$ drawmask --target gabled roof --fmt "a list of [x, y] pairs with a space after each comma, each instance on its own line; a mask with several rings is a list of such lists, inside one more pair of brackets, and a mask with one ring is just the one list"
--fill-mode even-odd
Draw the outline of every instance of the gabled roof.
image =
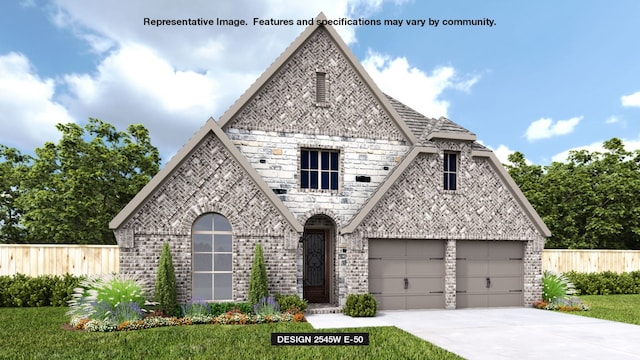
[[424, 144], [425, 142], [435, 138], [471, 141], [476, 141], [476, 135], [463, 127], [444, 117], [440, 117], [439, 119], [429, 118], [390, 96], [385, 94], [390, 103], [415, 135], [419, 139], [419, 143]]
[[303, 227], [252, 166], [226, 135], [213, 118], [210, 118], [200, 129], [171, 159], [151, 180], [118, 214], [109, 224], [110, 229], [117, 229], [132, 215], [137, 211], [154, 192], [182, 163], [197, 147], [205, 137], [212, 133], [221, 142], [224, 147], [246, 172], [249, 176], [276, 208], [295, 231], [299, 232], [303, 232]]
[[[552, 234], [516, 184], [506, 171], [494, 153], [480, 144], [474, 143], [472, 146], [472, 157], [483, 157], [487, 158], [492, 168], [496, 172], [503, 183], [532, 222], [541, 235], [549, 238]], [[347, 234], [354, 232], [361, 223], [385, 195], [403, 173], [420, 153], [437, 153], [437, 149], [432, 146], [414, 146], [404, 159], [389, 176], [376, 192], [361, 209], [348, 225], [343, 228], [341, 232]]]
[[358, 60], [331, 25], [321, 25], [322, 21], [327, 19], [322, 11], [314, 20], [312, 25], [309, 25], [261, 75], [245, 92], [220, 118], [218, 122], [220, 127], [224, 129], [235, 116], [260, 90], [278, 71], [312, 35], [319, 28], [324, 28], [356, 72], [364, 81], [365, 85], [369, 88], [373, 95], [380, 103], [403, 135], [408, 141], [410, 145], [416, 144], [418, 140], [413, 131], [407, 125], [396, 109], [391, 103], [388, 98], [378, 87], [365, 70]]

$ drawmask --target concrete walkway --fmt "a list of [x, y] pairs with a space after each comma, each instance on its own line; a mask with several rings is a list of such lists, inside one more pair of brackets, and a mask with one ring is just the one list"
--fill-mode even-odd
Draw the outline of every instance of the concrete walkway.
[[375, 318], [353, 318], [340, 314], [328, 314], [308, 315], [307, 319], [314, 328], [344, 328], [378, 326], [395, 326], [436, 345], [468, 359], [515, 359], [519, 360], [534, 359], [633, 359], [640, 360], [640, 326], [530, 308], [495, 308], [490, 309], [436, 310], [398, 311], [380, 311]]

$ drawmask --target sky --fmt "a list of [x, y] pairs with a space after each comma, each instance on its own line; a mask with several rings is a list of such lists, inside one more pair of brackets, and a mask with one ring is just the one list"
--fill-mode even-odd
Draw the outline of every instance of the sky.
[[[84, 125], [89, 117], [98, 118], [124, 131], [129, 123], [143, 124], [150, 131], [152, 143], [159, 148], [164, 164], [211, 117], [218, 119], [306, 27], [302, 25], [254, 25], [254, 19], [308, 20], [323, 12], [328, 19], [380, 20], [381, 25], [334, 26], [381, 90], [429, 117], [445, 116], [475, 133], [480, 142], [494, 150], [500, 160], [506, 163], [509, 152], [521, 151], [532, 164], [546, 165], [554, 161], [565, 161], [568, 151], [577, 149], [600, 150], [602, 142], [613, 137], [621, 138], [628, 150], [640, 149], [640, 8], [640, 1], [630, 0], [554, 1], [548, 0], [509, 2], [498, 0], [417, 1], [403, 0], [241, 0], [229, 1], [191, 0], [178, 2], [171, 0], [8, 0], [0, 3], [0, 143], [30, 153], [48, 141], [55, 142], [61, 137], [54, 125], [71, 122]], [[245, 20], [245, 26], [153, 26], [144, 24], [144, 19], [207, 19]], [[481, 20], [473, 25], [457, 24], [451, 20]], [[407, 25], [407, 20], [425, 20], [424, 26]], [[385, 25], [383, 20], [403, 20], [402, 25]]]

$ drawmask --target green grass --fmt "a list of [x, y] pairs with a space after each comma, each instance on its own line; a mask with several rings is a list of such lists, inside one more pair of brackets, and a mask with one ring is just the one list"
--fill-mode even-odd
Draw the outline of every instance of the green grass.
[[323, 330], [327, 332], [369, 332], [370, 346], [271, 346], [270, 333], [275, 332], [316, 332], [309, 323], [284, 323], [253, 325], [197, 325], [159, 328], [128, 332], [100, 333], [90, 333], [64, 330], [61, 326], [69, 320], [65, 314], [67, 308], [46, 307], [42, 308], [0, 308], [0, 359], [214, 359], [285, 359], [461, 359], [455, 355], [394, 327], [378, 327], [351, 329]]
[[640, 294], [635, 294], [631, 295], [590, 295], [580, 296], [580, 299], [592, 308], [588, 311], [571, 312], [572, 314], [620, 322], [638, 325], [640, 325]]

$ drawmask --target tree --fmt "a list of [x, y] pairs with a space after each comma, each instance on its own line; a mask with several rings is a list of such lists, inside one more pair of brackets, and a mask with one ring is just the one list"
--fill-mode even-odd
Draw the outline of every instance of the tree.
[[268, 279], [263, 254], [263, 250], [261, 244], [259, 243], [255, 245], [254, 256], [250, 277], [249, 290], [249, 297], [248, 299], [249, 303], [253, 305], [258, 303], [263, 297], [268, 297]]
[[4, 159], [0, 164], [0, 243], [19, 243], [24, 242], [25, 229], [20, 224], [22, 213], [21, 209], [16, 206], [16, 202], [21, 193], [20, 179], [25, 171], [30, 160], [29, 156], [23, 155], [16, 149], [0, 145], [0, 159]]
[[174, 315], [176, 311], [177, 305], [176, 280], [172, 257], [169, 245], [166, 241], [163, 246], [159, 262], [155, 286], [155, 301], [158, 302], [158, 309], [168, 315]]
[[[1, 186], [18, 191], [10, 206], [13, 212], [19, 215], [19, 228], [24, 231], [19, 240], [14, 238], [12, 242], [49, 243], [114, 244], [116, 239], [108, 226], [109, 222], [158, 171], [160, 159], [158, 151], [150, 142], [148, 131], [141, 125], [130, 125], [125, 132], [119, 132], [111, 125], [96, 119], [91, 119], [83, 128], [76, 124], [58, 124], [57, 128], [63, 135], [57, 144], [48, 141], [43, 147], [35, 149], [35, 156], [21, 162], [16, 158], [11, 161], [14, 176], [9, 179], [10, 185]], [[3, 208], [4, 218], [9, 213]], [[2, 163], [4, 168], [10, 168], [8, 164]]]
[[631, 152], [624, 149], [624, 143], [619, 139], [613, 138], [603, 143], [604, 152], [592, 152], [585, 150], [571, 151], [566, 162], [554, 162], [544, 168], [536, 165], [526, 165], [523, 154], [515, 153], [509, 159], [514, 165], [506, 165], [510, 174], [551, 231], [553, 236], [546, 243], [546, 248], [577, 248], [640, 249], [640, 200], [637, 195], [640, 191], [640, 151]]

